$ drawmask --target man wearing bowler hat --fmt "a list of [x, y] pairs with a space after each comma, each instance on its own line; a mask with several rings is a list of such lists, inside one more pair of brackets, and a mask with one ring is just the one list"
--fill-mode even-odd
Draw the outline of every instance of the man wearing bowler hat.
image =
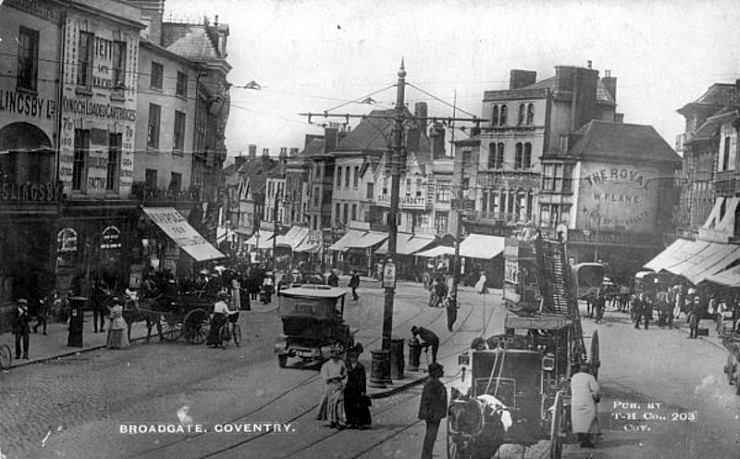
[[30, 329], [29, 323], [30, 321], [30, 316], [28, 310], [28, 303], [26, 299], [17, 299], [17, 308], [13, 311], [12, 330], [15, 337], [15, 359], [21, 359], [21, 351], [22, 349], [23, 359], [29, 360], [28, 353]]
[[429, 375], [424, 385], [419, 408], [418, 419], [426, 421], [426, 431], [421, 458], [424, 459], [431, 459], [433, 456], [433, 450], [441, 420], [446, 417], [447, 407], [447, 393], [444, 385], [439, 379], [444, 375], [443, 366], [433, 361], [429, 366]]

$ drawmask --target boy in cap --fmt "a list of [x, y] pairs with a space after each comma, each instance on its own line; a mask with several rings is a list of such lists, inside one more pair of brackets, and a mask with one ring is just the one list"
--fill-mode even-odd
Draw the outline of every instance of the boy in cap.
[[12, 329], [15, 336], [15, 358], [20, 360], [22, 352], [23, 359], [29, 360], [28, 353], [30, 329], [29, 323], [30, 321], [30, 316], [28, 310], [28, 303], [26, 299], [17, 299], [17, 307], [13, 313]]
[[444, 375], [443, 366], [433, 361], [429, 366], [429, 375], [424, 385], [419, 408], [418, 419], [426, 421], [426, 431], [421, 458], [424, 459], [431, 459], [441, 419], [446, 418], [447, 404], [447, 393], [444, 385], [439, 379]]

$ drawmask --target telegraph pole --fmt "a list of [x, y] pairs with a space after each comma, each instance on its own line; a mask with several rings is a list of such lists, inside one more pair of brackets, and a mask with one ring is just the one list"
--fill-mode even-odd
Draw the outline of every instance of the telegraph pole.
[[[388, 214], [388, 249], [385, 269], [391, 266], [397, 250], [397, 222], [399, 210], [399, 196], [402, 167], [405, 163], [404, 144], [404, 121], [414, 119], [425, 123], [430, 121], [437, 122], [445, 121], [449, 124], [455, 121], [473, 122], [477, 125], [484, 120], [476, 118], [436, 117], [417, 118], [407, 116], [405, 102], [406, 73], [403, 59], [398, 72], [396, 102], [392, 116], [386, 115], [361, 115], [321, 113], [301, 113], [300, 115], [307, 116], [310, 124], [312, 117], [340, 117], [345, 119], [356, 118], [367, 119], [372, 118], [393, 120], [392, 135], [390, 148], [391, 186], [390, 206]], [[395, 282], [390, 285], [384, 285], [385, 292], [383, 316], [381, 349], [377, 351], [372, 351], [372, 362], [370, 382], [373, 386], [382, 387], [391, 382], [391, 349], [393, 325]]]
[[278, 203], [280, 196], [280, 190], [276, 187], [275, 196], [274, 200], [273, 219], [273, 237], [272, 260], [273, 269], [275, 269], [276, 248], [278, 229]]

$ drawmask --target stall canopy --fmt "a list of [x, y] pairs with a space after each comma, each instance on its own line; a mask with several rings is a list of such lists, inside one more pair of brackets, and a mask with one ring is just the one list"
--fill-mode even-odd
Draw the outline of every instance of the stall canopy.
[[292, 226], [288, 232], [284, 235], [278, 235], [277, 238], [276, 245], [280, 247], [290, 247], [294, 251], [298, 248], [303, 241], [308, 237], [309, 231], [307, 227], [296, 226]]
[[341, 238], [329, 247], [330, 250], [341, 251], [345, 251], [354, 246], [364, 235], [366, 231], [356, 230], [348, 230]]
[[273, 246], [272, 238], [274, 234], [272, 231], [264, 230], [260, 229], [257, 233], [253, 234], [246, 242], [247, 245], [252, 246], [258, 249], [271, 249]]
[[504, 251], [505, 238], [501, 237], [477, 234], [471, 234], [466, 239], [461, 242], [460, 247], [460, 256], [471, 258], [484, 259], [492, 259]]
[[676, 265], [676, 264], [685, 259], [680, 257], [684, 250], [692, 245], [694, 241], [683, 239], [678, 239], [651, 260], [644, 265], [645, 268], [658, 272], [670, 266]]
[[[411, 255], [427, 247], [436, 241], [433, 236], [423, 235], [418, 235], [410, 233], [397, 233], [397, 240], [396, 253], [399, 255]], [[375, 253], [384, 254], [388, 252], [388, 240], [386, 240]]]
[[199, 262], [223, 258], [226, 257], [212, 245], [189, 224], [186, 220], [176, 209], [169, 207], [161, 208], [143, 208], [144, 211], [154, 223], [158, 226], [183, 250], [194, 259]]
[[734, 267], [718, 273], [708, 276], [705, 280], [712, 282], [717, 284], [735, 288], [740, 287], [740, 265]]
[[438, 246], [431, 249], [425, 251], [419, 252], [414, 255], [429, 258], [435, 258], [441, 256], [449, 256], [454, 255], [455, 251], [454, 248], [445, 246]]
[[705, 280], [710, 276], [720, 272], [740, 259], [740, 247], [721, 243], [709, 242], [707, 247], [685, 261], [675, 266], [667, 268], [672, 273], [681, 275], [694, 284], [697, 284]]
[[377, 245], [385, 241], [388, 237], [387, 233], [385, 233], [374, 231], [368, 231], [361, 239], [351, 246], [351, 248], [357, 248], [364, 249], [372, 247]]
[[294, 250], [294, 252], [309, 253], [314, 253], [318, 252], [320, 247], [320, 242], [316, 241], [309, 240], [309, 238], [305, 238]]

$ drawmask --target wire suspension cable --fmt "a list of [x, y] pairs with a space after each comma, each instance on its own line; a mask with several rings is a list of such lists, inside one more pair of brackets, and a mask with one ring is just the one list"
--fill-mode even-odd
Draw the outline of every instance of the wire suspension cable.
[[396, 86], [396, 84], [392, 84], [388, 86], [360, 97], [356, 99], [352, 100], [331, 108], [325, 111], [325, 113], [338, 109], [351, 104], [360, 102], [374, 95], [387, 90]]
[[[439, 102], [444, 104], [455, 109], [455, 104], [451, 104], [448, 102], [418, 87], [411, 83], [406, 83], [411, 87], [417, 90]], [[466, 114], [470, 116], [477, 117], [473, 114], [459, 108], [456, 108]]]

